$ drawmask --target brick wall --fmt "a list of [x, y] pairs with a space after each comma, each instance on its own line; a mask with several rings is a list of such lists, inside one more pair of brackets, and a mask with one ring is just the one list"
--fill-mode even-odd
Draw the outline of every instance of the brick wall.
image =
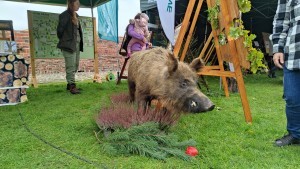
[[[110, 41], [102, 40], [97, 39], [98, 44], [97, 45], [98, 57], [99, 61], [99, 65], [98, 70], [103, 72], [111, 70], [116, 71], [120, 70], [124, 60], [122, 56], [118, 54], [118, 50], [122, 41], [122, 39], [120, 36], [119, 41], [120, 42], [118, 45], [115, 43]], [[45, 74], [60, 73], [64, 72], [64, 59], [35, 59], [36, 74]], [[23, 56], [30, 64], [30, 51], [29, 38], [29, 34], [28, 30], [16, 31], [15, 29], [14, 33], [15, 37], [15, 42], [16, 40], [19, 50], [19, 55]], [[89, 72], [94, 72], [94, 59], [81, 59], [79, 69], [80, 71]], [[9, 37], [10, 33], [6, 31], [6, 36]], [[31, 66], [30, 69], [31, 72]]]

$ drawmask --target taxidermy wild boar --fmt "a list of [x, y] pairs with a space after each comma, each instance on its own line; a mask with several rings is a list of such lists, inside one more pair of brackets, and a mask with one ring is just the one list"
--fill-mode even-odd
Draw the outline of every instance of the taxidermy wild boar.
[[153, 48], [153, 49], [137, 52], [133, 54], [129, 61], [128, 74], [128, 82], [130, 98], [131, 101], [137, 101], [139, 105], [145, 106], [150, 104], [152, 99], [158, 99], [166, 110], [174, 112], [202, 112], [209, 111], [214, 109], [214, 105], [207, 96], [200, 91], [197, 84], [198, 76], [196, 72], [200, 70], [203, 66], [201, 59], [197, 58], [192, 61], [190, 65], [179, 61], [175, 57], [170, 51], [163, 48]]

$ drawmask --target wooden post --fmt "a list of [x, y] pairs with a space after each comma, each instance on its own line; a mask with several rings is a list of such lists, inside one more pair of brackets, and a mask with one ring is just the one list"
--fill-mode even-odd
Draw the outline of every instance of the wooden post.
[[[228, 36], [228, 40], [230, 51], [234, 67], [235, 79], [236, 77], [238, 87], [240, 94], [241, 99], [244, 111], [246, 122], [251, 123], [252, 121], [249, 104], [247, 99], [246, 90], [244, 84], [243, 77], [240, 66], [238, 55], [235, 42], [234, 39], [233, 39]], [[225, 16], [225, 31], [227, 35], [229, 34], [230, 25], [234, 18], [230, 15], [229, 16], [228, 5], [228, 1], [224, 0], [220, 0], [220, 3], [222, 16]]]
[[[218, 60], [220, 68], [220, 71], [224, 72], [225, 71], [223, 63], [224, 62], [222, 56], [221, 57], [221, 52], [219, 44], [219, 39], [216, 31], [214, 30], [212, 30], [212, 31], [214, 38], [214, 42], [216, 50]], [[226, 77], [225, 76], [221, 76], [223, 88], [224, 88], [224, 92], [226, 97], [229, 97], [229, 93], [228, 86], [226, 79]], [[207, 3], [208, 7], [212, 7], [212, 5], [210, 1], [211, 0], [207, 0]]]
[[199, 14], [201, 9], [202, 3], [203, 5], [203, 0], [199, 0], [198, 3], [197, 7], [192, 23], [190, 28], [189, 31], [185, 44], [183, 51], [180, 57], [180, 61], [183, 61], [186, 55], [186, 53], [188, 49], [188, 47], [190, 43], [192, 36], [192, 35], [194, 31], [195, 26], [198, 19]]
[[27, 11], [28, 19], [28, 24], [29, 22], [28, 26], [29, 32], [30, 48], [30, 58], [31, 62], [30, 64], [31, 68], [31, 72], [32, 76], [31, 79], [31, 83], [33, 86], [33, 87], [37, 88], [38, 86], [37, 80], [36, 77], [35, 60], [34, 55], [34, 45], [35, 47], [34, 41], [33, 34], [31, 30], [32, 30], [32, 13], [29, 11]]
[[94, 75], [93, 82], [97, 82], [100, 83], [102, 82], [101, 77], [99, 73], [99, 60], [98, 56], [97, 43], [97, 38], [95, 38], [99, 35], [97, 35], [96, 24], [96, 20], [93, 16], [92, 20], [93, 24], [93, 31], [94, 47]]
[[189, 20], [191, 16], [195, 3], [196, 0], [190, 0], [188, 5], [187, 10], [185, 14], [184, 20], [183, 20], [181, 28], [177, 39], [175, 44], [173, 54], [174, 52], [175, 57], [181, 57], [179, 56], [178, 56], [180, 51], [183, 40], [186, 32], [188, 28], [189, 22]]

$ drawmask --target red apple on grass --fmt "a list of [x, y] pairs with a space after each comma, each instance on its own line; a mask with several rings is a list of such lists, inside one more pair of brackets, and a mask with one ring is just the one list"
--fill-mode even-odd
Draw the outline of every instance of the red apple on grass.
[[185, 153], [190, 156], [194, 156], [198, 155], [198, 151], [195, 147], [191, 146], [188, 146]]

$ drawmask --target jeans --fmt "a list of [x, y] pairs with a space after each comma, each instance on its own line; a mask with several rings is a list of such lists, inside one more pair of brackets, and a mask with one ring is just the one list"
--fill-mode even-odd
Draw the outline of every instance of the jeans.
[[287, 130], [292, 136], [296, 138], [300, 138], [300, 70], [288, 70], [285, 66], [284, 68], [284, 98], [286, 102], [286, 108], [287, 126]]
[[73, 52], [70, 52], [62, 50], [63, 55], [65, 59], [65, 63], [66, 79], [69, 85], [70, 84], [74, 84], [75, 82], [75, 74], [77, 71], [79, 66], [80, 54], [79, 47], [79, 43], [77, 43], [77, 51]]

